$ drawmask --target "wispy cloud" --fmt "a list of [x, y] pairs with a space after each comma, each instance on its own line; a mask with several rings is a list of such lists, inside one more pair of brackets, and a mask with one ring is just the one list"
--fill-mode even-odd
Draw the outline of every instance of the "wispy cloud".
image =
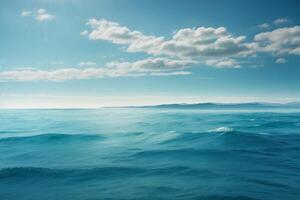
[[82, 69], [76, 68], [65, 68], [53, 70], [24, 69], [0, 72], [0, 81], [60, 81], [82, 79], [90, 79], [110, 77], [124, 77], [129, 76], [133, 77], [146, 76], [170, 76], [187, 75], [191, 74], [190, 72], [183, 70], [189, 67], [189, 64], [193, 64], [193, 61], [173, 60], [168, 59], [164, 58], [150, 58], [134, 62], [109, 62], [106, 66], [102, 67], [91, 67]]
[[279, 19], [275, 19], [273, 22], [273, 24], [277, 24], [276, 25], [280, 24], [284, 24], [289, 22], [290, 20], [287, 18], [277, 18]]
[[240, 68], [241, 66], [236, 60], [232, 59], [216, 59], [212, 60], [207, 60], [205, 63], [210, 66], [212, 66], [218, 68]]
[[27, 17], [31, 16], [32, 17], [37, 21], [44, 22], [48, 21], [52, 21], [55, 17], [55, 16], [49, 13], [44, 9], [40, 8], [40, 9], [33, 11], [22, 11], [20, 15], [23, 17]]
[[97, 64], [97, 63], [90, 61], [85, 61], [81, 62], [77, 65], [85, 67], [90, 66], [96, 66]]
[[278, 60], [277, 58], [275, 62], [278, 64], [282, 64], [286, 63], [286, 59], [282, 58], [278, 58]]
[[290, 20], [288, 18], [284, 17], [285, 18], [280, 18], [276, 19], [269, 23], [264, 23], [257, 26], [262, 29], [266, 29], [276, 26], [282, 25], [290, 22]]
[[32, 13], [32, 11], [22, 11], [20, 15], [23, 17], [30, 16]]
[[271, 27], [271, 25], [267, 23], [262, 23], [264, 24], [260, 24], [259, 27], [259, 28], [263, 29], [267, 29]]
[[55, 60], [51, 62], [51, 64], [56, 65], [63, 65], [64, 63], [64, 61], [62, 60]]

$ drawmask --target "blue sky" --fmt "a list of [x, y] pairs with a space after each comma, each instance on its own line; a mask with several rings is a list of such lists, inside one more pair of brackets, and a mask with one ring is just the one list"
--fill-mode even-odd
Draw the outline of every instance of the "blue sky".
[[232, 102], [271, 101], [278, 102], [295, 101], [300, 99], [300, 26], [299, 1], [263, 1], [237, 0], [219, 1], [215, 0], [195, 1], [154, 0], [150, 1], [126, 0], [94, 0], [84, 1], [52, 0], [26, 1], [0, 0], [0, 107], [93, 107], [188, 102]]

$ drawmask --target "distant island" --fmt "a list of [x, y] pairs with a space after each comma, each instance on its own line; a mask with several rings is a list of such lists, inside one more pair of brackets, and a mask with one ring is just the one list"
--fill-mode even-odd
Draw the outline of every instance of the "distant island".
[[300, 102], [279, 103], [265, 103], [254, 102], [250, 103], [198, 103], [190, 104], [186, 103], [178, 104], [163, 104], [159, 105], [139, 106], [124, 106], [120, 108], [160, 108], [179, 109], [217, 109], [221, 110], [226, 109], [235, 109], [233, 110], [240, 109], [300, 109]]

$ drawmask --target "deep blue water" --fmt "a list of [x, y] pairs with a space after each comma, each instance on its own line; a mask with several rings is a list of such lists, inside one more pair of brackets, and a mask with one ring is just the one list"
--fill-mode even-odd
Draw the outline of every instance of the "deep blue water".
[[0, 200], [58, 200], [147, 199], [151, 200], [162, 199], [237, 200], [300, 200], [300, 112], [237, 112], [147, 109], [131, 109], [59, 110], [0, 110]]

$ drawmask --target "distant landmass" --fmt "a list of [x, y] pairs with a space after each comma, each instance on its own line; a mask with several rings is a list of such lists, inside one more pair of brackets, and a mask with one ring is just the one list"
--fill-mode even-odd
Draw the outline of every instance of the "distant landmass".
[[280, 103], [262, 103], [255, 102], [251, 103], [202, 103], [188, 104], [184, 103], [180, 104], [163, 104], [159, 105], [143, 106], [134, 106], [122, 107], [125, 108], [160, 108], [181, 109], [231, 109], [300, 109], [300, 102]]

